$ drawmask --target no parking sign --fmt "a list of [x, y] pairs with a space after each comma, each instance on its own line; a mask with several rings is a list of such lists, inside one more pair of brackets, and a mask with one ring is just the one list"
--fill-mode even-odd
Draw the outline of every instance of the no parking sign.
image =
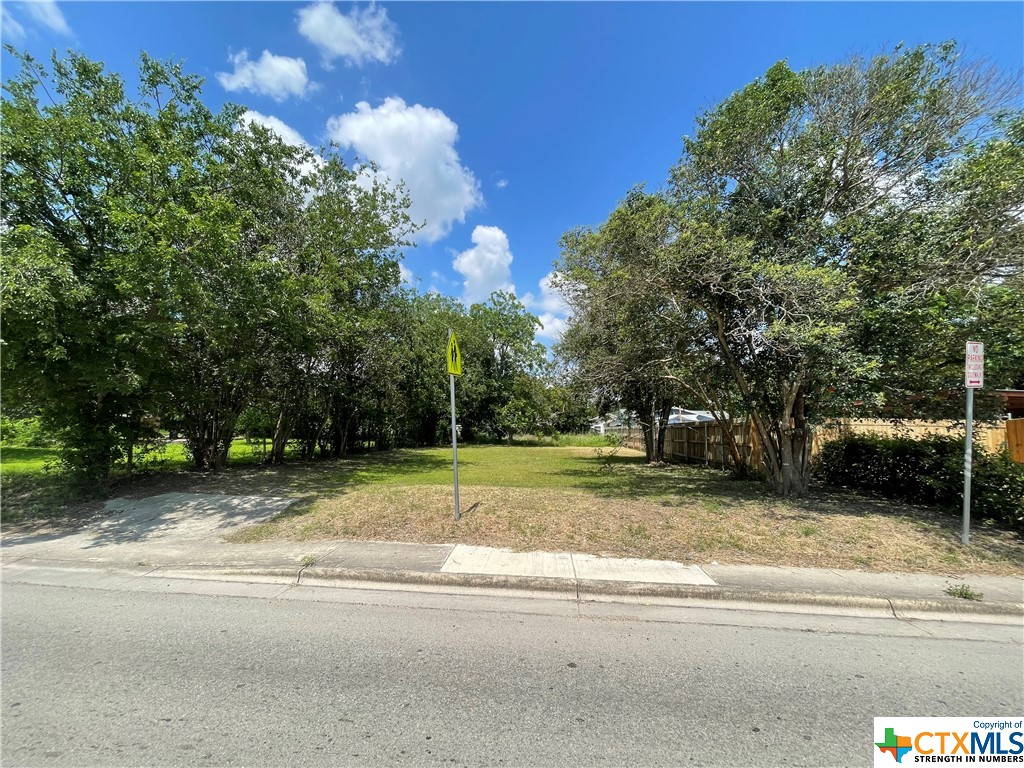
[[966, 345], [965, 368], [965, 386], [970, 389], [983, 388], [984, 374], [984, 344], [980, 342], [967, 341]]

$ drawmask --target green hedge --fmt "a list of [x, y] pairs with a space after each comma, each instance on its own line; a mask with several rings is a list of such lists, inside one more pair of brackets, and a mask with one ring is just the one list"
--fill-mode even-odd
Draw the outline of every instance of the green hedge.
[[[962, 510], [964, 442], [962, 438], [934, 436], [919, 440], [853, 434], [827, 443], [815, 459], [814, 472], [818, 478], [829, 484], [869, 491], [889, 498], [936, 506], [955, 512]], [[1007, 452], [992, 454], [974, 446], [972, 475], [972, 519], [992, 519], [1024, 534], [1024, 465], [1012, 462]]]

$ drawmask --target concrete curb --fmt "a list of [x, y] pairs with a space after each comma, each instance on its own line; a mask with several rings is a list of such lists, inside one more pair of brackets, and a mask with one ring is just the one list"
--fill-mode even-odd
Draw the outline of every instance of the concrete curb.
[[502, 589], [574, 594], [577, 599], [606, 596], [688, 599], [716, 603], [745, 603], [825, 607], [879, 611], [892, 614], [897, 618], [908, 618], [921, 614], [943, 614], [951, 618], [973, 616], [1024, 617], [1024, 604], [1000, 602], [978, 603], [957, 599], [893, 598], [877, 595], [850, 595], [808, 592], [758, 590], [721, 586], [643, 583], [543, 577], [511, 576], [374, 569], [326, 568], [322, 567], [234, 568], [199, 566], [157, 568], [152, 575], [208, 578], [215, 576], [286, 580], [296, 584], [316, 586], [331, 586], [341, 582], [359, 582], [449, 587]]

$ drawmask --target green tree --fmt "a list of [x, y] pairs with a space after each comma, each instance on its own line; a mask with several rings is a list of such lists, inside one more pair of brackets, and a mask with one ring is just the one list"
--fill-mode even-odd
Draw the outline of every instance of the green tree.
[[264, 358], [268, 379], [267, 396], [273, 401], [278, 414], [270, 461], [283, 462], [284, 447], [296, 431], [301, 441], [301, 454], [308, 459], [318, 448], [323, 455], [341, 456], [360, 429], [371, 431], [377, 446], [390, 441], [380, 421], [386, 411], [377, 408], [385, 381], [393, 375], [391, 363], [394, 351], [386, 316], [398, 293], [400, 248], [409, 244], [404, 238], [414, 230], [406, 213], [409, 203], [400, 187], [395, 191], [379, 181], [366, 184], [333, 154], [307, 179], [310, 199], [299, 214], [301, 235], [295, 249], [283, 249], [275, 260], [284, 267], [280, 293], [284, 303], [276, 315], [275, 334]]
[[563, 236], [556, 282], [571, 310], [572, 320], [556, 349], [561, 357], [571, 361], [580, 385], [592, 392], [605, 409], [615, 404], [637, 413], [642, 426], [647, 460], [654, 463], [663, 461], [665, 432], [670, 411], [681, 391], [667, 371], [675, 341], [666, 325], [666, 293], [653, 289], [646, 267], [659, 261], [670, 236], [671, 218], [665, 201], [635, 188], [600, 229], [576, 229]]
[[592, 424], [592, 420], [597, 414], [590, 397], [590, 393], [586, 391], [573, 380], [571, 373], [564, 372], [560, 375], [556, 374], [555, 379], [547, 385], [546, 398], [550, 414], [549, 419], [555, 431], [562, 434], [570, 434], [588, 432]]
[[539, 322], [510, 292], [493, 292], [487, 302], [472, 305], [469, 310], [469, 321], [484, 342], [477, 365], [484, 376], [482, 391], [474, 413], [469, 413], [475, 427], [496, 437], [503, 435], [511, 442], [513, 434], [532, 430], [540, 426], [543, 398], [534, 381], [544, 366], [544, 348], [535, 342], [535, 332]]
[[889, 360], [864, 340], [865, 311], [885, 318], [894, 335], [914, 333], [914, 311], [922, 321], [943, 319], [933, 308], [1019, 270], [1020, 254], [1006, 244], [1020, 242], [1008, 220], [987, 218], [985, 239], [963, 224], [977, 220], [978, 204], [956, 191], [955, 172], [985, 140], [1002, 140], [999, 126], [989, 118], [1015, 90], [1013, 81], [965, 61], [952, 44], [926, 46], [797, 73], [780, 62], [759, 79], [698, 120], [697, 136], [685, 139], [685, 155], [672, 172], [672, 200], [677, 209], [680, 231], [701, 234], [674, 238], [664, 274], [686, 312], [696, 309], [706, 317], [709, 330], [762, 440], [768, 477], [779, 494], [804, 494], [809, 475], [811, 424], [857, 401], [880, 403], [885, 399], [878, 382], [882, 370], [905, 361], [895, 348]]
[[513, 439], [516, 434], [551, 435], [555, 432], [551, 417], [551, 407], [545, 382], [541, 378], [523, 373], [514, 376], [510, 395], [497, 409], [495, 416], [496, 425], [504, 434], [509, 445], [513, 444]]
[[275, 371], [273, 352], [280, 349], [280, 339], [297, 340], [296, 325], [303, 320], [295, 315], [294, 287], [289, 281], [289, 268], [303, 243], [302, 204], [306, 185], [300, 170], [302, 162], [310, 160], [308, 151], [292, 147], [261, 127], [236, 123], [208, 162], [206, 175], [192, 186], [193, 204], [200, 210], [223, 210], [222, 236], [215, 240], [202, 239], [186, 227], [172, 243], [175, 257], [178, 325], [171, 337], [171, 353], [165, 363], [167, 388], [196, 468], [217, 469], [226, 463], [238, 416], [243, 409], [268, 387]]
[[63, 457], [78, 478], [91, 488], [102, 487], [115, 461], [128, 454], [145, 418], [165, 407], [164, 388], [157, 385], [171, 351], [170, 339], [179, 323], [178, 283], [184, 273], [178, 241], [215, 249], [229, 239], [234, 228], [226, 205], [197, 196], [216, 147], [232, 133], [237, 110], [214, 115], [199, 101], [199, 79], [185, 75], [179, 66], [141, 57], [136, 97], [128, 97], [123, 79], [77, 53], [53, 59], [50, 72], [30, 57], [8, 49], [19, 61], [19, 71], [5, 83], [0, 128], [4, 193], [0, 207], [4, 256], [2, 333], [5, 397], [31, 397], [47, 423], [61, 436]]

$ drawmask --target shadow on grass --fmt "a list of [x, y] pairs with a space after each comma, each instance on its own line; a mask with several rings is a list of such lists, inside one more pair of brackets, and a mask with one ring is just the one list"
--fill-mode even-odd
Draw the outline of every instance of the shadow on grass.
[[[815, 487], [805, 499], [780, 499], [758, 480], [735, 480], [722, 471], [695, 464], [648, 466], [643, 457], [600, 452], [552, 453], [550, 460], [535, 453], [526, 463], [528, 474], [536, 470], [563, 478], [554, 484], [519, 485], [515, 487], [574, 488], [605, 500], [637, 499], [675, 508], [696, 503], [726, 516], [734, 506], [755, 505], [765, 517], [814, 523], [826, 516], [888, 517], [910, 520], [921, 532], [941, 538], [955, 551], [958, 536], [955, 517], [941, 510], [908, 505], [837, 489]], [[235, 541], [257, 541], [276, 536], [274, 523], [311, 514], [320, 499], [344, 495], [373, 484], [432, 484], [450, 481], [451, 454], [439, 449], [402, 449], [385, 452], [356, 454], [338, 459], [302, 461], [294, 460], [275, 466], [236, 462], [217, 474], [180, 469], [118, 479], [109, 495], [137, 498], [172, 492], [298, 497], [296, 503], [264, 522], [255, 524], [232, 536]], [[78, 527], [102, 514], [102, 505], [90, 501], [69, 502], [69, 488], [58, 473], [4, 474], [3, 515], [7, 541], [11, 522], [48, 522], [53, 526]], [[503, 453], [523, 446], [492, 446], [471, 446], [488, 452], [472, 458], [460, 457], [461, 467], [481, 467], [494, 486], [502, 486], [515, 459]], [[1017, 562], [1024, 560], [1021, 539], [997, 528], [978, 526], [978, 541], [989, 555]], [[27, 524], [23, 535], [40, 535]]]
[[[807, 498], [788, 500], [790, 512], [787, 517], [812, 521], [834, 515], [849, 517], [882, 517], [906, 520], [922, 533], [945, 541], [953, 554], [961, 549], [962, 509], [919, 505], [847, 489], [815, 484]], [[973, 519], [971, 525], [972, 546], [980, 545], [988, 556], [1012, 561], [1024, 566], [1024, 534], [994, 520]]]
[[563, 472], [575, 479], [577, 486], [603, 498], [657, 499], [672, 504], [684, 504], [698, 497], [713, 497], [730, 502], [750, 502], [772, 498], [770, 494], [758, 481], [732, 478], [726, 472], [702, 465], [666, 464], [658, 466], [648, 465], [643, 457], [613, 455], [607, 456], [581, 457], [584, 467]]
[[36, 465], [41, 467], [43, 463], [56, 461], [58, 457], [57, 453], [53, 448], [2, 446], [0, 450], [5, 468], [5, 474], [10, 471], [18, 472], [17, 465]]
[[[349, 479], [350, 485], [362, 485], [442, 471], [451, 468], [452, 463], [451, 458], [431, 450], [399, 449], [382, 453], [361, 455], [350, 458], [348, 470], [353, 476]], [[475, 462], [459, 457], [459, 467], [473, 467]]]
[[95, 495], [83, 494], [64, 474], [57, 472], [41, 472], [18, 474], [8, 474], [6, 469], [3, 474], [1, 499], [2, 506], [0, 514], [6, 539], [10, 532], [26, 527], [31, 528], [41, 521], [63, 527], [75, 528], [95, 518], [102, 508], [102, 503]]
[[[758, 479], [736, 479], [724, 471], [697, 464], [648, 465], [643, 457], [613, 455], [584, 458], [587, 469], [566, 470], [577, 480], [578, 486], [603, 498], [614, 499], [622, 497], [657, 500], [672, 506], [689, 503], [696, 499], [731, 504], [755, 503], [760, 505], [766, 517], [815, 523], [828, 516], [898, 518], [908, 521], [924, 534], [949, 541], [951, 546], [958, 548], [960, 511], [909, 504], [880, 497], [864, 495], [848, 489], [840, 489], [814, 484], [807, 496], [800, 498], [781, 498]], [[998, 523], [976, 520], [972, 527], [989, 555], [1024, 563], [1024, 535]]]
[[[172, 492], [289, 496], [309, 496], [313, 499], [338, 494], [359, 486], [436, 472], [450, 466], [450, 459], [428, 451], [406, 449], [379, 453], [355, 454], [337, 459], [293, 460], [281, 465], [263, 465], [244, 458], [217, 472], [201, 472], [180, 464], [163, 467], [151, 466], [132, 476], [113, 475], [106, 497], [138, 498]], [[44, 471], [41, 464], [25, 472], [16, 471], [16, 461], [36, 460], [39, 449], [4, 449], [2, 512], [4, 526], [36, 525], [41, 521], [66, 524], [71, 528], [96, 518], [99, 505], [96, 500], [82, 495], [62, 473]], [[294, 516], [308, 511], [308, 504], [285, 513]], [[460, 465], [472, 466], [473, 462], [460, 461]]]

